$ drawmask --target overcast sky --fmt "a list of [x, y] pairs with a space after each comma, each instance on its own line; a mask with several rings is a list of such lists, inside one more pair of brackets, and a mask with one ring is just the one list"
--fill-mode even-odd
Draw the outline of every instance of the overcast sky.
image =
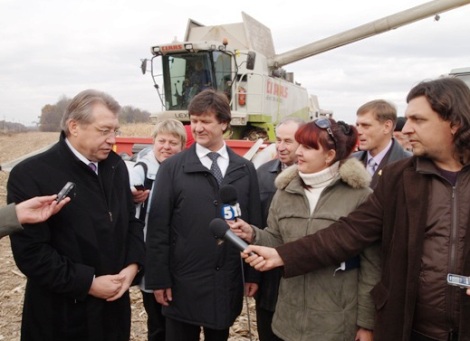
[[[28, 125], [37, 120], [44, 105], [55, 104], [63, 94], [70, 98], [83, 89], [96, 88], [110, 93], [123, 105], [130, 105], [153, 113], [161, 108], [150, 76], [140, 72], [140, 59], [150, 57], [150, 45], [170, 42], [175, 38], [183, 40], [188, 19], [191, 18], [205, 25], [242, 22], [241, 11], [245, 12], [271, 29], [276, 53], [282, 53], [382, 17], [427, 2], [423, 0], [404, 0], [384, 1], [370, 0], [284, 1], [272, 0], [268, 1], [240, 0], [235, 1], [153, 0], [45, 0], [0, 0], [0, 120], [18, 122]], [[285, 66], [310, 93], [318, 95], [321, 108], [333, 110], [335, 118], [354, 123], [356, 107], [371, 99], [382, 98], [395, 102], [401, 116], [406, 106], [405, 97], [412, 86], [424, 79], [434, 78], [447, 73], [453, 68], [470, 67], [470, 45], [468, 39], [470, 28], [470, 4], [441, 14], [439, 22], [430, 18]]]

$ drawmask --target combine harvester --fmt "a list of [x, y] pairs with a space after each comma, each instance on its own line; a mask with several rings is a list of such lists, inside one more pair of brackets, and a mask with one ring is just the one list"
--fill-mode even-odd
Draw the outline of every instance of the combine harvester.
[[[188, 104], [194, 95], [205, 88], [209, 87], [225, 92], [230, 101], [232, 113], [231, 130], [227, 137], [227, 144], [242, 155], [256, 141], [275, 142], [274, 126], [285, 116], [298, 116], [308, 121], [323, 116], [332, 117], [332, 112], [320, 108], [316, 96], [308, 93], [306, 89], [295, 82], [293, 73], [287, 72], [283, 67], [289, 64], [399, 27], [429, 17], [469, 4], [470, 0], [435, 0], [391, 15], [281, 54], [276, 54], [270, 29], [245, 13], [242, 13], [243, 22], [239, 23], [205, 26], [189, 18], [184, 41], [176, 41], [151, 47], [152, 58], [142, 60], [142, 70], [143, 74], [149, 69], [164, 110], [151, 116], [153, 122], [167, 118], [175, 118], [189, 125]], [[116, 149], [120, 152], [132, 153], [133, 144], [151, 144], [151, 139], [131, 138], [118, 138]], [[161, 63], [158, 74], [155, 62]]]

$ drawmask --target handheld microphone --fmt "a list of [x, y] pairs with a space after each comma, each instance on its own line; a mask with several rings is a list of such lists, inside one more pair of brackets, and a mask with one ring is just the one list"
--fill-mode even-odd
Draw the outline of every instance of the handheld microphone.
[[[228, 225], [223, 219], [219, 218], [215, 218], [209, 223], [209, 228], [214, 237], [218, 239], [223, 239], [229, 242], [236, 247], [241, 251], [245, 250], [248, 246], [248, 244], [240, 238], [233, 233], [230, 229]], [[252, 251], [249, 255], [253, 255]]]
[[238, 196], [237, 191], [235, 187], [231, 185], [225, 185], [220, 188], [219, 193], [220, 198], [222, 203], [222, 215], [225, 220], [237, 220], [237, 217], [241, 217], [241, 211], [240, 207], [238, 203]]

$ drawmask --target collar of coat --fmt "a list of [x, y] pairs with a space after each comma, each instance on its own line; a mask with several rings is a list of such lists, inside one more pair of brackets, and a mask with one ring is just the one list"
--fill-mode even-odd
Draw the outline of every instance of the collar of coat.
[[[64, 131], [62, 131], [59, 138], [59, 142], [57, 143], [57, 147], [65, 151], [66, 159], [61, 158], [58, 162], [64, 162], [66, 163], [71, 162], [75, 162], [79, 164], [82, 169], [86, 169], [89, 173], [89, 167], [85, 163], [78, 159], [72, 151], [68, 146], [65, 140], [66, 138]], [[99, 173], [101, 178], [101, 172], [106, 172], [105, 175], [109, 171], [113, 171], [120, 164], [125, 165], [124, 161], [121, 156], [117, 155], [114, 151], [111, 151], [106, 159], [99, 161]]]
[[[367, 171], [362, 163], [358, 159], [350, 158], [345, 160], [341, 161], [338, 174], [333, 183], [340, 180], [347, 184], [354, 189], [365, 188], [369, 187], [371, 179], [371, 175]], [[292, 165], [283, 171], [276, 177], [275, 182], [276, 188], [281, 189], [285, 189], [292, 180], [299, 177], [297, 165]]]

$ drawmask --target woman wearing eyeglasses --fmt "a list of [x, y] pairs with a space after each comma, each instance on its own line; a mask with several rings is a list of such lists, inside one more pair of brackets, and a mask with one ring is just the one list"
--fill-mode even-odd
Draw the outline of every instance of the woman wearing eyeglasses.
[[[275, 247], [313, 233], [328, 226], [353, 210], [363, 202], [371, 192], [369, 188], [370, 176], [361, 163], [357, 160], [349, 157], [356, 144], [357, 132], [355, 127], [332, 119], [323, 118], [308, 123], [300, 127], [296, 133], [295, 138], [300, 145], [296, 152], [299, 162], [280, 173], [275, 182], [277, 190], [270, 207], [267, 229], [260, 229], [250, 225], [240, 219], [235, 222], [229, 222], [232, 230], [239, 236], [249, 242], [261, 245]], [[379, 259], [375, 250], [369, 249], [354, 259], [349, 259], [340, 264], [309, 273], [305, 275], [281, 280], [278, 300], [272, 324], [274, 333], [282, 340], [320, 340], [324, 341], [371, 340], [374, 318], [374, 307], [368, 293], [380, 278]]]

